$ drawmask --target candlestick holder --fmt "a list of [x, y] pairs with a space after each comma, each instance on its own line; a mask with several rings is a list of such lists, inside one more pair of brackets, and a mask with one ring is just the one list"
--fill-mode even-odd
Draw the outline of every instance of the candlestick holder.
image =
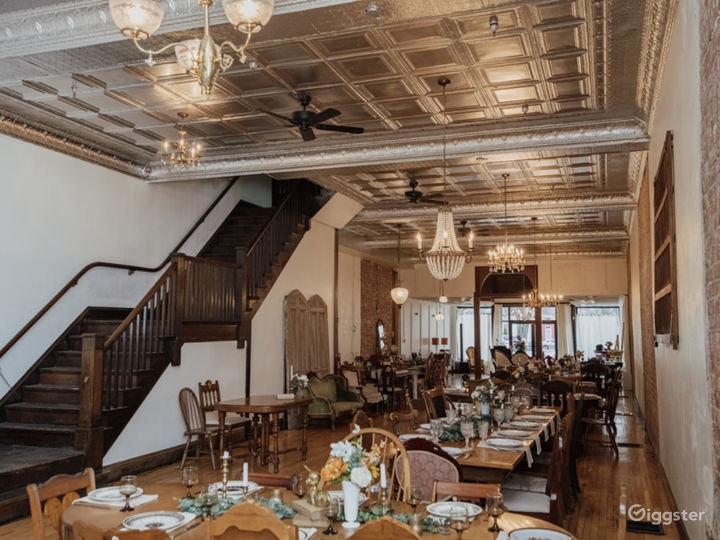
[[222, 488], [223, 498], [227, 498], [227, 488], [228, 476], [230, 471], [229, 468], [230, 457], [223, 455], [222, 460]]
[[241, 486], [241, 490], [243, 495], [243, 499], [246, 500], [248, 496], [249, 489], [249, 485], [246, 483], [245, 483]]
[[387, 487], [381, 487], [380, 490], [381, 506], [383, 515], [387, 514], [389, 510], [389, 495]]

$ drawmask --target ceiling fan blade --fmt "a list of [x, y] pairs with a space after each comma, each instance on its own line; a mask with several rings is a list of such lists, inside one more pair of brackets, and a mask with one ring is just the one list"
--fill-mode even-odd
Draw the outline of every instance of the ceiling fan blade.
[[258, 109], [259, 111], [264, 113], [275, 117], [285, 121], [292, 125], [294, 125], [294, 121], [290, 118], [280, 115], [271, 111], [269, 111], [262, 109]]
[[337, 125], [327, 124], [317, 124], [312, 127], [323, 130], [339, 132], [358, 134], [364, 133], [364, 128], [348, 126]]
[[444, 196], [442, 192], [434, 192], [423, 196], [427, 199], [433, 198], [436, 198]]
[[332, 108], [328, 108], [313, 116], [310, 120], [311, 124], [316, 124], [321, 123], [338, 116], [342, 113], [337, 110]]
[[437, 205], [443, 206], [447, 205], [447, 202], [443, 200], [439, 200], [429, 199], [425, 197], [420, 198], [420, 202]]
[[306, 128], [308, 129], [301, 129], [300, 132], [304, 141], [306, 142], [311, 141], [316, 139], [315, 135], [312, 129], [310, 128]]

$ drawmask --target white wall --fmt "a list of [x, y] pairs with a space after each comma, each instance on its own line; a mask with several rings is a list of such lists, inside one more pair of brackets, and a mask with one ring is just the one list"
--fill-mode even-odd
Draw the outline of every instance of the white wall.
[[[0, 135], [0, 160], [3, 164], [0, 204], [0, 245], [2, 249], [0, 274], [0, 347], [8, 342], [72, 276], [87, 264], [99, 260], [147, 266], [158, 265], [216, 197], [227, 180], [152, 184], [36, 146]], [[144, 273], [129, 275], [123, 270], [96, 269], [91, 271], [0, 361], [1, 374], [13, 385], [27, 369], [88, 305], [131, 307], [145, 294], [158, 276]], [[269, 206], [269, 182], [255, 178], [238, 183], [184, 247], [185, 253], [194, 254], [241, 197], [257, 204]], [[8, 385], [0, 380], [0, 396], [7, 391]]]
[[[455, 328], [456, 308], [452, 305], [409, 298], [400, 310], [400, 317], [401, 325], [400, 332], [401, 342], [400, 353], [408, 356], [415, 351], [425, 358], [430, 352], [437, 352], [439, 348], [455, 350], [456, 333]], [[448, 345], [432, 346], [432, 337], [448, 338]], [[445, 319], [441, 320], [435, 319], [437, 313], [443, 313]]]
[[340, 246], [338, 257], [338, 289], [341, 293], [338, 297], [338, 351], [344, 363], [351, 361], [360, 354], [361, 338], [361, 309], [361, 301], [360, 297], [361, 285], [360, 278], [362, 253]]
[[[672, 130], [674, 137], [675, 209], [676, 218], [679, 348], [661, 344], [655, 350], [657, 381], [659, 432], [659, 456], [679, 508], [707, 512], [704, 522], [684, 522], [691, 538], [705, 538], [705, 525], [712, 522], [713, 459], [712, 448], [712, 426], [709, 405], [709, 389], [706, 352], [707, 324], [705, 293], [702, 196], [700, 173], [700, 139], [698, 9], [696, 1], [678, 2], [678, 10], [653, 123], [649, 153], [650, 179], [654, 179], [667, 130]], [[632, 272], [637, 273], [636, 242], [647, 242], [647, 239], [638, 239], [631, 244]], [[639, 318], [634, 310], [635, 335], [638, 335]], [[639, 339], [635, 347], [636, 356], [641, 352]]]

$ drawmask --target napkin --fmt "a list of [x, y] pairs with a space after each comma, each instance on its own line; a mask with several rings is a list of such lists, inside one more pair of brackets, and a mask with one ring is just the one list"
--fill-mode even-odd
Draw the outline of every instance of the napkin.
[[[88, 505], [100, 508], [121, 508], [125, 506], [125, 501], [114, 502], [110, 501], [99, 502], [87, 496], [74, 500], [72, 504]], [[154, 501], [158, 499], [158, 495], [144, 494], [130, 499], [130, 504], [134, 509], [144, 504]]]
[[316, 533], [318, 529], [316, 528], [299, 528], [298, 531], [299, 540], [306, 540], [310, 538]]
[[[525, 415], [518, 417], [522, 420], [526, 421], [530, 421], [543, 424], [543, 431], [544, 437], [546, 441], [548, 440], [550, 435], [554, 435], [554, 426], [551, 419], [545, 417], [532, 415]], [[550, 425], [550, 432], [548, 429], [548, 425]]]
[[481, 447], [490, 449], [494, 450], [505, 451], [517, 451], [522, 450], [525, 454], [529, 469], [531, 466], [532, 468], [533, 460], [530, 448], [527, 444], [519, 448], [509, 448], [499, 447], [493, 446], [483, 441], [479, 441], [476, 447]]
[[[524, 440], [531, 440], [535, 443], [536, 451], [537, 455], [540, 455], [542, 451], [539, 435], [532, 432], [527, 431], [518, 429], [518, 431], [522, 431], [527, 435], [521, 439]], [[510, 438], [521, 440], [519, 437], [512, 437]]]

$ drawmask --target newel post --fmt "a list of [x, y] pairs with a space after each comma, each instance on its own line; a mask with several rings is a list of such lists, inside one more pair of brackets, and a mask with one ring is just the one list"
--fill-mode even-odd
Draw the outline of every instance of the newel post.
[[102, 424], [103, 363], [105, 336], [94, 334], [82, 334], [82, 343], [80, 391], [79, 421], [75, 437], [75, 449], [84, 452], [87, 466], [96, 467], [101, 466], [104, 453], [104, 432]]
[[180, 354], [183, 343], [183, 328], [185, 320], [186, 290], [186, 256], [182, 253], [174, 253], [171, 258], [177, 269], [175, 306], [174, 321], [175, 326], [174, 331], [174, 338], [169, 344], [169, 353], [172, 366], [180, 366]]

